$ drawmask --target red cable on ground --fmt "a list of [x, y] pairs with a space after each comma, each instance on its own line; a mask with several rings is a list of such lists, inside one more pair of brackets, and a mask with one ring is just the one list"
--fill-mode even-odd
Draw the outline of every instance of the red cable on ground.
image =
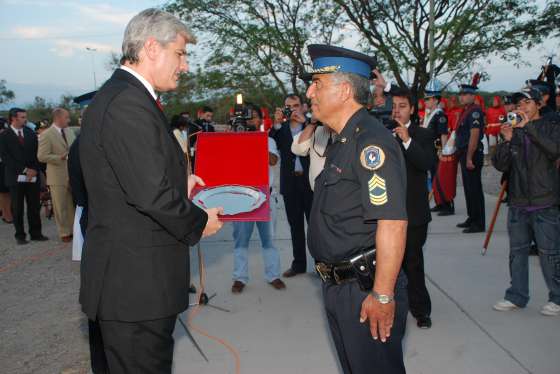
[[[209, 339], [214, 341], [225, 347], [233, 356], [235, 361], [235, 373], [240, 374], [240, 370], [241, 362], [240, 355], [237, 349], [224, 339], [210, 335], [209, 333], [195, 326], [192, 321], [200, 311], [200, 305], [196, 305], [193, 309], [189, 314], [187, 320], [187, 325], [193, 330]], [[204, 292], [205, 286], [206, 271], [205, 270], [204, 261], [201, 252], [199, 252], [199, 258], [200, 286], [198, 291], [196, 300], [200, 301], [201, 294]]]

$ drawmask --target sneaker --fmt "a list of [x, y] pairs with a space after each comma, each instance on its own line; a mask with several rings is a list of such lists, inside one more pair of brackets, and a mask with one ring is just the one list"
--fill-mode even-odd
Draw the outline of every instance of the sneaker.
[[244, 289], [245, 285], [243, 282], [236, 280], [233, 284], [231, 290], [231, 292], [235, 294], [239, 294], [242, 293], [243, 289]]
[[508, 311], [512, 311], [520, 308], [516, 305], [507, 300], [501, 300], [494, 304], [493, 309], [497, 311], [501, 311], [503, 312]]
[[549, 302], [543, 306], [541, 310], [541, 314], [548, 316], [556, 316], [560, 315], [560, 305], [556, 304], [552, 302]]

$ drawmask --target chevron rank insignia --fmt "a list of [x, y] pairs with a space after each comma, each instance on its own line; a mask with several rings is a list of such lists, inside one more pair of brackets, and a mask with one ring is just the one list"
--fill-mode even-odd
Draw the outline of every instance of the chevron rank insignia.
[[364, 168], [369, 170], [374, 171], [380, 168], [384, 163], [385, 159], [385, 155], [383, 151], [380, 147], [374, 145], [370, 145], [363, 149], [361, 153], [360, 158], [361, 163]]
[[386, 187], [385, 179], [374, 173], [374, 174], [368, 183], [369, 195], [371, 204], [377, 206], [383, 205], [388, 202], [387, 192]]

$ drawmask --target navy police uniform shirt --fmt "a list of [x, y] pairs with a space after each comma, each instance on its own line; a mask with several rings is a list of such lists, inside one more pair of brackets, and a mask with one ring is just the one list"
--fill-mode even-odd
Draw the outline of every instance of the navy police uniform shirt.
[[308, 243], [311, 255], [318, 261], [329, 263], [335, 263], [346, 261], [365, 250], [374, 249], [377, 220], [406, 220], [406, 172], [403, 154], [392, 134], [376, 119], [369, 114], [363, 107], [354, 114], [328, 149], [324, 169], [315, 181], [315, 190], [309, 226]]
[[428, 125], [428, 129], [430, 129], [433, 133], [436, 138], [440, 138], [443, 135], [448, 135], [448, 119], [446, 115], [443, 111], [439, 110], [433, 117]]
[[482, 139], [484, 135], [484, 127], [485, 123], [484, 118], [484, 113], [480, 106], [472, 105], [465, 108], [466, 115], [462, 116], [462, 121], [458, 125], [456, 132], [456, 146], [458, 150], [464, 150], [468, 147], [471, 131], [471, 129], [479, 128], [478, 148], [482, 148]]

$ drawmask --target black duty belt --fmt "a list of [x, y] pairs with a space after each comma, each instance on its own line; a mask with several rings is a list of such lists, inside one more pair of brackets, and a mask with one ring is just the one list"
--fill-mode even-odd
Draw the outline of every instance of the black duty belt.
[[334, 264], [332, 264], [321, 262], [317, 262], [315, 266], [316, 270], [323, 282], [339, 284], [355, 280], [359, 280], [364, 275], [369, 274], [373, 280], [375, 269], [375, 249], [373, 249], [357, 256], [349, 260]]

